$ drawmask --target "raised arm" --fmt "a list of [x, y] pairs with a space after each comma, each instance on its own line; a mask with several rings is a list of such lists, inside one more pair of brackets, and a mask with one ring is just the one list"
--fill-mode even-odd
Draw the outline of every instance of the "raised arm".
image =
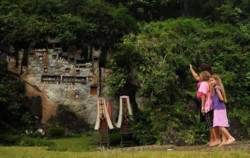
[[195, 79], [198, 81], [200, 81], [200, 77], [199, 76], [194, 70], [191, 64], [189, 65], [190, 67], [190, 71]]

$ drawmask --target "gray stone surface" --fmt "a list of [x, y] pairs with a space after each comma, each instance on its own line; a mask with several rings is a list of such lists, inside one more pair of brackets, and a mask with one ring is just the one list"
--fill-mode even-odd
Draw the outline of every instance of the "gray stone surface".
[[[96, 111], [97, 111], [96, 107], [97, 95], [90, 94], [90, 86], [94, 83], [89, 78], [92, 72], [96, 72], [99, 70], [92, 70], [91, 63], [87, 63], [87, 67], [80, 67], [74, 63], [70, 63], [63, 59], [52, 59], [52, 55], [53, 51], [49, 51], [51, 53], [45, 52], [44, 53], [36, 52], [35, 55], [29, 57], [29, 65], [27, 74], [24, 76], [27, 82], [34, 87], [36, 87], [53, 102], [57, 105], [61, 105], [66, 106], [80, 117], [84, 118], [86, 122], [90, 124], [90, 125], [94, 125], [96, 117]], [[70, 76], [75, 77], [79, 76], [88, 78], [86, 84], [56, 83], [58, 82], [52, 83], [41, 82], [42, 75], [54, 75], [65, 76]], [[44, 71], [44, 67], [48, 68], [48, 72], [46, 74]], [[65, 72], [65, 68], [70, 68], [69, 73]], [[80, 74], [76, 74], [76, 70], [80, 70]], [[43, 59], [41, 60], [38, 58], [42, 55]], [[49, 112], [45, 110], [44, 112]]]

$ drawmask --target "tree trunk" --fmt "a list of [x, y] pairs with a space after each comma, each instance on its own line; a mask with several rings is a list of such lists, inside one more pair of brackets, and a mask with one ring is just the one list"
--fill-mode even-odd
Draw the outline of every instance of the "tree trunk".
[[189, 16], [189, 3], [188, 5], [189, 1], [187, 0], [180, 0], [180, 5], [182, 16]]
[[19, 50], [17, 46], [14, 46], [14, 49], [15, 53], [14, 51], [15, 59], [15, 68], [18, 68], [19, 64]]
[[29, 44], [25, 44], [24, 49], [22, 60], [21, 65], [20, 72], [20, 76], [23, 72], [23, 66], [26, 66], [27, 68], [28, 64], [28, 58], [29, 48]]

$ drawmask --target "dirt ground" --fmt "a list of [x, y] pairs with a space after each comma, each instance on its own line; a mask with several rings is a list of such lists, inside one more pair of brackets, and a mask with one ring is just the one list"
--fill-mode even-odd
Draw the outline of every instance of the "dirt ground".
[[220, 150], [231, 151], [240, 150], [247, 151], [250, 155], [250, 141], [236, 141], [236, 142], [232, 144], [226, 145], [219, 147], [217, 146], [213, 147], [209, 147], [206, 145], [188, 146], [184, 146], [166, 145], [155, 145], [145, 146], [131, 147], [127, 147], [115, 149], [113, 149], [111, 150], [125, 152], [144, 151], [207, 151]]

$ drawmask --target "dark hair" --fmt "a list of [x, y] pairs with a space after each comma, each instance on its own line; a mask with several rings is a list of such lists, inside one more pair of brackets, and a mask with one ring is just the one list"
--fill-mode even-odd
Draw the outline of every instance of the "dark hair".
[[199, 71], [201, 72], [204, 71], [208, 71], [211, 75], [212, 73], [212, 67], [208, 64], [202, 63], [204, 64], [201, 64], [200, 68], [199, 66]]

